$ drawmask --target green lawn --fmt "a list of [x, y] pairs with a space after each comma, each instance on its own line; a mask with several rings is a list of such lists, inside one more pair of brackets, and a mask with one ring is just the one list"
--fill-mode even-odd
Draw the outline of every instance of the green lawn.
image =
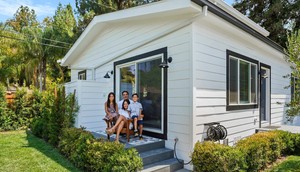
[[32, 172], [41, 171], [80, 171], [75, 167], [68, 161], [54, 148], [50, 145], [44, 141], [36, 137], [30, 133], [25, 131], [14, 131], [10, 132], [0, 132], [0, 172], [8, 172], [28, 171]]
[[273, 168], [273, 169], [269, 171], [272, 172], [300, 172], [300, 156], [289, 156], [286, 160], [281, 163]]

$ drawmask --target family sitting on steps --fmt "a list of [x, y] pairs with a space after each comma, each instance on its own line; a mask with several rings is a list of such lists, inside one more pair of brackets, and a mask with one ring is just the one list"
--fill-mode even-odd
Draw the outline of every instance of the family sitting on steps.
[[[107, 129], [106, 128], [106, 133], [110, 135], [114, 133], [116, 130], [116, 140], [118, 143], [119, 139], [119, 135], [123, 127], [127, 123], [127, 119], [133, 119], [134, 135], [135, 137], [139, 136], [140, 140], [142, 140], [143, 120], [141, 113], [143, 109], [141, 103], [138, 102], [139, 96], [138, 98], [138, 94], [132, 94], [132, 100], [128, 99], [129, 95], [128, 91], [123, 91], [122, 94], [123, 100], [119, 101], [117, 105], [115, 98], [115, 94], [111, 91], [108, 95], [108, 98], [104, 105], [105, 107], [106, 116], [103, 119], [109, 121], [109, 125]], [[112, 122], [116, 122], [114, 126], [110, 126]], [[138, 125], [139, 127], [139, 134], [138, 131]]]

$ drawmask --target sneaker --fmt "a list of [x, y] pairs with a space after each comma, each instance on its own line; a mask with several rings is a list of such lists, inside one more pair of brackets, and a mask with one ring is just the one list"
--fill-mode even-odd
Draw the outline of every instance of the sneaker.
[[135, 137], [139, 136], [137, 130], [134, 131], [134, 135]]
[[143, 136], [141, 134], [139, 137], [140, 140], [143, 140]]

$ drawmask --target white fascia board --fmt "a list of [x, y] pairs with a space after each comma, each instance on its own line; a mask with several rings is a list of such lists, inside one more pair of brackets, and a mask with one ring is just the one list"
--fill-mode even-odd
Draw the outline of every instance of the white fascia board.
[[95, 16], [88, 26], [80, 36], [68, 52], [64, 57], [61, 62], [61, 66], [70, 66], [72, 62], [72, 59], [74, 59], [80, 55], [82, 51], [84, 51], [85, 47], [94, 39], [96, 35], [100, 33], [107, 24], [109, 23], [127, 20], [141, 18], [147, 16], [152, 17], [158, 15], [162, 13], [171, 12], [175, 12], [181, 9], [195, 9], [191, 8], [192, 4], [190, 0], [164, 0], [158, 2], [152, 3], [145, 5], [118, 11], [97, 16]]
[[262, 27], [250, 19], [246, 16], [241, 13], [237, 10], [222, 0], [208, 0], [213, 3], [220, 8], [228, 13], [241, 21], [253, 29], [266, 37], [269, 36], [270, 33]]

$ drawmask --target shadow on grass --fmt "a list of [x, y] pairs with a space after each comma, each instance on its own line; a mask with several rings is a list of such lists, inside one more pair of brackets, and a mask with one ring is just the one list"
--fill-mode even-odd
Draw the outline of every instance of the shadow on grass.
[[273, 168], [272, 172], [300, 172], [300, 156], [291, 156], [286, 159], [288, 160], [286, 160], [280, 164], [274, 169]]
[[26, 131], [27, 139], [28, 143], [28, 147], [30, 147], [34, 148], [45, 155], [49, 158], [56, 162], [58, 164], [65, 168], [66, 170], [71, 171], [76, 171], [80, 172], [81, 170], [77, 168], [70, 162], [61, 154], [59, 152], [57, 149], [42, 139], [39, 138], [33, 135], [30, 131]]

